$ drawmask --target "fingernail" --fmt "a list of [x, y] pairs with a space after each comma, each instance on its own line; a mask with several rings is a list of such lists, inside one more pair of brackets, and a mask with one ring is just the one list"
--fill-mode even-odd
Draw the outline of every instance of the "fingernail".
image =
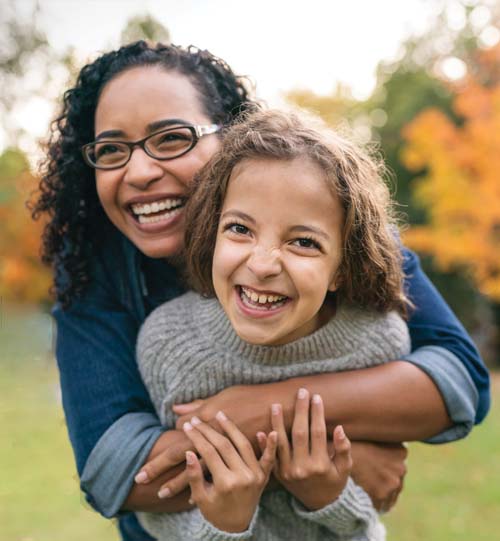
[[188, 422], [185, 422], [183, 425], [184, 432], [185, 431], [189, 431], [193, 429], [192, 425]]
[[307, 394], [307, 390], [304, 388], [300, 388], [298, 391], [298, 397], [299, 399], [303, 399], [306, 398]]
[[345, 439], [345, 433], [343, 428], [342, 425], [339, 425], [338, 430], [338, 435], [340, 440]]
[[147, 481], [148, 479], [148, 475], [145, 471], [141, 471], [134, 478], [136, 483], [143, 483]]
[[314, 394], [312, 398], [313, 403], [320, 404], [321, 402], [321, 396], [318, 394]]
[[169, 488], [162, 488], [158, 493], [158, 497], [161, 499], [169, 497], [171, 494], [171, 492]]
[[190, 465], [192, 465], [194, 462], [194, 456], [192, 452], [188, 451], [186, 453], [186, 463]]
[[216, 415], [216, 418], [220, 421], [226, 421], [227, 419], [226, 415], [221, 411], [218, 411]]
[[273, 416], [274, 415], [278, 415], [280, 412], [280, 408], [281, 410], [280, 404], [272, 404], [271, 408]]
[[194, 416], [191, 419], [191, 424], [193, 425], [197, 425], [201, 424], [201, 421], [198, 417]]

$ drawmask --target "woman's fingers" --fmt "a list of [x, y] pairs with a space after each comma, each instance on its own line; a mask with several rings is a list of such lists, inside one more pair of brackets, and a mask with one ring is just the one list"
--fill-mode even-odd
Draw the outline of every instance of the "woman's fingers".
[[191, 491], [190, 503], [198, 503], [206, 497], [206, 492], [205, 481], [201, 465], [195, 453], [189, 450], [186, 454], [186, 475]]
[[351, 445], [349, 440], [345, 434], [343, 427], [340, 425], [333, 430], [334, 455], [332, 460], [339, 475], [347, 477], [351, 471], [353, 463], [351, 453]]
[[324, 405], [321, 396], [318, 394], [314, 394], [311, 401], [311, 424], [310, 429], [311, 451], [311, 455], [314, 460], [319, 460], [323, 458], [325, 454], [328, 454], [327, 445], [327, 432], [324, 411]]
[[193, 412], [203, 405], [204, 400], [198, 399], [191, 402], [182, 404], [174, 404], [171, 409], [178, 415], [184, 415]]
[[309, 409], [310, 397], [309, 392], [304, 387], [298, 390], [295, 407], [295, 414], [292, 429], [292, 445], [294, 461], [302, 461], [307, 459], [309, 455]]
[[[240, 456], [249, 468], [256, 472], [259, 468], [259, 464], [252, 446], [249, 440], [227, 416], [221, 411], [216, 414], [216, 418], [223, 430], [237, 450]], [[219, 438], [221, 436], [216, 433]]]
[[188, 422], [184, 424], [184, 432], [194, 445], [196, 449], [205, 462], [205, 463], [213, 478], [227, 475], [228, 469], [225, 463], [221, 457], [219, 451], [199, 430], [194, 428], [192, 424]]
[[185, 459], [186, 445], [172, 445], [163, 451], [144, 465], [135, 477], [135, 482], [139, 484], [146, 484], [154, 480], [162, 474], [178, 464], [182, 463]]
[[277, 433], [277, 449], [280, 466], [285, 467], [289, 466], [291, 458], [290, 447], [284, 423], [282, 407], [281, 404], [273, 404], [271, 408], [271, 422], [273, 430]]
[[264, 449], [261, 457], [259, 461], [260, 466], [267, 479], [269, 476], [275, 464], [277, 447], [278, 441], [278, 436], [277, 432], [273, 431], [266, 437], [266, 441]]

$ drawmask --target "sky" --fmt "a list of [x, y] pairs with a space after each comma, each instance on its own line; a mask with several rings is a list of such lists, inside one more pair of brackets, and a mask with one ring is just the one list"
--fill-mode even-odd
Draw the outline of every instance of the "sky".
[[[238, 0], [38, 0], [41, 9], [38, 23], [54, 49], [62, 51], [69, 46], [74, 47], [79, 59], [86, 61], [119, 44], [120, 34], [128, 19], [135, 15], [149, 13], [169, 29], [173, 42], [182, 45], [194, 44], [207, 49], [226, 60], [238, 74], [248, 75], [257, 83], [257, 94], [271, 105], [280, 105], [284, 93], [292, 89], [309, 89], [319, 94], [329, 94], [340, 83], [350, 86], [355, 97], [363, 99], [369, 95], [375, 85], [375, 70], [380, 61], [396, 58], [402, 42], [411, 34], [423, 33], [440, 8], [445, 4], [450, 12], [450, 24], [460, 24], [460, 10], [453, 10], [454, 0], [251, 0], [245, 2]], [[41, 99], [25, 106], [18, 116], [22, 123], [35, 138], [45, 135], [52, 112], [51, 106]], [[21, 19], [29, 15], [35, 0], [16, 0], [16, 16]]]

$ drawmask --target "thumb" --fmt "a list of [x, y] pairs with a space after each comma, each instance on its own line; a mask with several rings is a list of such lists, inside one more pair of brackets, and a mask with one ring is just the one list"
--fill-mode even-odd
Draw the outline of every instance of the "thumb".
[[190, 503], [197, 503], [203, 500], [206, 494], [205, 486], [205, 482], [201, 465], [195, 453], [191, 451], [186, 451], [186, 468], [187, 478], [191, 491]]
[[177, 415], [184, 415], [190, 413], [194, 411], [203, 405], [204, 400], [198, 399], [191, 402], [182, 404], [173, 404], [172, 409]]
[[276, 458], [276, 454], [278, 437], [277, 432], [273, 431], [267, 437], [267, 439], [263, 453], [259, 461], [261, 467], [267, 478], [269, 476], [274, 466]]
[[342, 426], [340, 425], [334, 429], [333, 436], [334, 452], [333, 461], [339, 475], [342, 476], [348, 476], [351, 471], [353, 463], [351, 453], [351, 444], [344, 431]]

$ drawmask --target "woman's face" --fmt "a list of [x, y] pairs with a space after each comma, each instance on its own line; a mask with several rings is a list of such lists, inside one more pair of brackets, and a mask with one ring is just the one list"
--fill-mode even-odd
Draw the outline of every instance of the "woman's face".
[[[161, 161], [150, 157], [139, 147], [134, 147], [130, 160], [125, 166], [111, 170], [96, 170], [96, 184], [100, 201], [111, 222], [146, 255], [155, 258], [172, 256], [180, 252], [183, 245], [184, 229], [184, 207], [188, 186], [197, 172], [210, 158], [219, 147], [219, 141], [216, 135], [206, 135], [200, 139], [195, 147], [186, 154], [173, 160]], [[133, 68], [115, 77], [103, 89], [97, 107], [95, 117], [95, 137], [113, 141], [136, 141], [167, 127], [178, 125], [207, 125], [213, 123], [204, 111], [197, 91], [186, 76], [154, 66]]]

